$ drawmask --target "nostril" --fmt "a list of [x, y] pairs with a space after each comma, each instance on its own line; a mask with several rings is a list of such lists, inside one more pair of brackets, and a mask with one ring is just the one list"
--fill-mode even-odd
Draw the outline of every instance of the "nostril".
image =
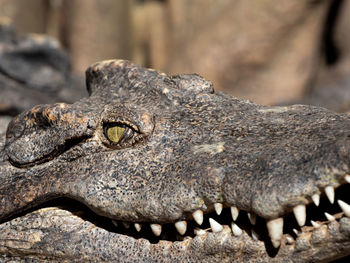
[[9, 139], [14, 138], [12, 137], [16, 138], [20, 137], [23, 133], [25, 129], [24, 125], [20, 123], [14, 122], [10, 122], [7, 129], [6, 137]]

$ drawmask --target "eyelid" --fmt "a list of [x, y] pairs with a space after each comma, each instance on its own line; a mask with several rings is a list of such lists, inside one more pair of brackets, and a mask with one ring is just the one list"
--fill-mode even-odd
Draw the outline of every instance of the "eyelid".
[[107, 118], [109, 119], [105, 119], [101, 122], [103, 122], [103, 126], [117, 124], [123, 125], [130, 128], [135, 131], [138, 132], [140, 132], [138, 126], [136, 125], [132, 122], [125, 119], [115, 118]]

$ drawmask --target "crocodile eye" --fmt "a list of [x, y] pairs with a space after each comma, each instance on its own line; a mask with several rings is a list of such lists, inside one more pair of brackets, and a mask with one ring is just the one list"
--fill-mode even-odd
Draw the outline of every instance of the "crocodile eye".
[[114, 143], [118, 143], [119, 141], [122, 137], [125, 131], [125, 128], [123, 127], [117, 126], [113, 126], [115, 127], [111, 127], [107, 128], [107, 138]]
[[133, 137], [134, 133], [133, 129], [124, 124], [118, 123], [110, 123], [112, 124], [107, 124], [104, 129], [104, 132], [107, 139], [114, 145], [121, 144], [125, 142]]

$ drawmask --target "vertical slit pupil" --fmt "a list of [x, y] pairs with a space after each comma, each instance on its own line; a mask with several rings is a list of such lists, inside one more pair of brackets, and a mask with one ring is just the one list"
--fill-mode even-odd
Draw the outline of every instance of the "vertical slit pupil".
[[108, 139], [113, 142], [116, 143], [118, 143], [121, 139], [122, 138], [124, 133], [126, 129], [125, 125], [117, 125], [113, 126], [107, 127], [107, 132], [106, 134]]

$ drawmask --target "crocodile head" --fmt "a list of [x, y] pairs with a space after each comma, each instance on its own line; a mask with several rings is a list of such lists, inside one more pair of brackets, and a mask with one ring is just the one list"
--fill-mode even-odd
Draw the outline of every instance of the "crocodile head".
[[90, 96], [73, 104], [39, 105], [17, 116], [9, 125], [0, 145], [0, 253], [2, 258], [47, 260], [147, 262], [221, 262], [226, 261], [247, 262], [330, 261], [350, 254], [350, 184], [350, 116], [311, 106], [268, 107], [237, 99], [213, 90], [212, 84], [199, 76], [186, 74], [173, 76], [140, 67], [129, 62], [120, 60], [98, 63], [87, 69], [87, 86]]

